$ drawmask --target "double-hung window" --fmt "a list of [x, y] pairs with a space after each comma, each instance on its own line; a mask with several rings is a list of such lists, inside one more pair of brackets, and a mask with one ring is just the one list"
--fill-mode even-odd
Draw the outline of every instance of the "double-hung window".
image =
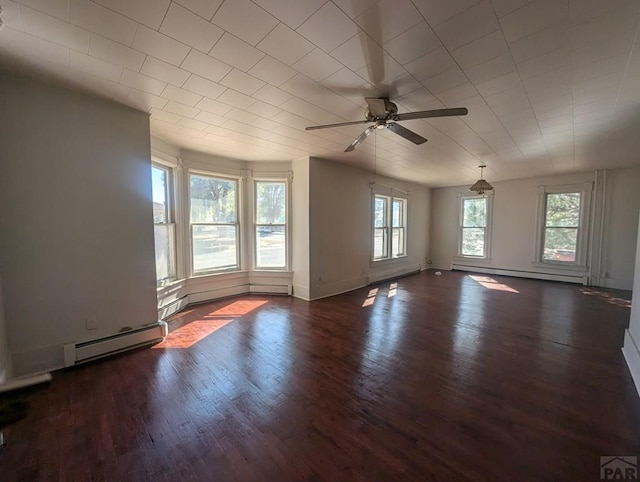
[[458, 256], [468, 258], [484, 259], [488, 258], [488, 252], [490, 236], [489, 226], [490, 202], [490, 198], [482, 196], [462, 196], [461, 203]]
[[287, 264], [287, 231], [286, 227], [287, 211], [287, 183], [283, 181], [255, 181], [255, 262], [256, 268], [277, 269], [285, 269]]
[[373, 261], [402, 257], [406, 255], [407, 204], [407, 199], [388, 195], [378, 194], [374, 194], [373, 205], [374, 216], [373, 217]]
[[229, 178], [217, 177], [201, 174], [190, 174], [190, 212], [192, 259], [192, 270], [194, 274], [198, 274], [215, 271], [235, 269], [239, 268], [238, 180]]
[[587, 253], [589, 210], [592, 183], [561, 186], [540, 186], [538, 204], [538, 223], [535, 261], [548, 265], [574, 266], [576, 268], [585, 268], [587, 263]]
[[580, 225], [581, 192], [570, 192], [566, 193], [545, 193], [545, 210], [543, 234], [543, 248], [542, 259], [546, 261], [552, 260], [572, 263], [576, 261], [576, 254], [578, 247], [578, 233]]
[[152, 172], [152, 192], [155, 250], [156, 272], [157, 282], [160, 286], [176, 278], [175, 222], [173, 222], [172, 189], [172, 178], [170, 169], [154, 164], [151, 168]]

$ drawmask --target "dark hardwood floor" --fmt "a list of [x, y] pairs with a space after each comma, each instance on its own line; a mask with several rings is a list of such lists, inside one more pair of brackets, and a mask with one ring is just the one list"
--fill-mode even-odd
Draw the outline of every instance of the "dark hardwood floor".
[[306, 480], [330, 481], [459, 480], [523, 481], [532, 480], [600, 480], [600, 456], [640, 455], [640, 401], [620, 349], [630, 313], [628, 293], [550, 282], [445, 272], [440, 277], [429, 271], [413, 276], [344, 294], [310, 303], [288, 297], [249, 296], [193, 306], [173, 318], [171, 335], [163, 344], [56, 373], [50, 388], [33, 396], [29, 417], [5, 430], [8, 445], [0, 453], [0, 481], [120, 481], [273, 481]]

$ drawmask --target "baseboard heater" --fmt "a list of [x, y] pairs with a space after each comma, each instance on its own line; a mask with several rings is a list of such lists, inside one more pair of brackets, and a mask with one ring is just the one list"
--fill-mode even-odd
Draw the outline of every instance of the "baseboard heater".
[[504, 269], [494, 268], [487, 268], [453, 264], [451, 268], [458, 271], [477, 272], [477, 273], [510, 276], [523, 278], [547, 280], [548, 281], [557, 281], [587, 285], [588, 283], [588, 277], [580, 273], [576, 273], [576, 275], [556, 274], [540, 272], [533, 272]]
[[417, 273], [421, 271], [421, 266], [418, 264], [409, 266], [385, 272], [372, 275], [369, 276], [369, 284], [371, 284], [391, 279], [409, 275]]
[[167, 325], [163, 320], [155, 324], [142, 327], [91, 341], [79, 343], [73, 343], [64, 345], [64, 365], [66, 367], [90, 361], [107, 356], [160, 341], [167, 335], [168, 329]]

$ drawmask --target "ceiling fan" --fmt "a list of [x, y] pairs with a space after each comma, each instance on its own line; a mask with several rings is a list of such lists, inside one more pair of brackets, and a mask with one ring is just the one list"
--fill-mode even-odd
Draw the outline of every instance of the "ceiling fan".
[[345, 150], [346, 153], [352, 151], [362, 142], [376, 129], [386, 128], [399, 135], [418, 145], [428, 141], [423, 137], [395, 122], [399, 121], [439, 117], [450, 116], [460, 116], [469, 114], [467, 108], [451, 108], [412, 112], [398, 114], [397, 106], [386, 97], [374, 98], [376, 97], [365, 97], [368, 106], [365, 112], [365, 120], [306, 127], [305, 131], [353, 125], [374, 122], [375, 124], [366, 128]]

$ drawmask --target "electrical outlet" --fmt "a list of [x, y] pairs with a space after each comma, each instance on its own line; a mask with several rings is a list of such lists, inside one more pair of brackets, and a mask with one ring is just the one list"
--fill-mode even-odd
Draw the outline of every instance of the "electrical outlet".
[[94, 317], [90, 317], [86, 319], [86, 329], [89, 330], [94, 330], [98, 328], [98, 323], [96, 318]]

